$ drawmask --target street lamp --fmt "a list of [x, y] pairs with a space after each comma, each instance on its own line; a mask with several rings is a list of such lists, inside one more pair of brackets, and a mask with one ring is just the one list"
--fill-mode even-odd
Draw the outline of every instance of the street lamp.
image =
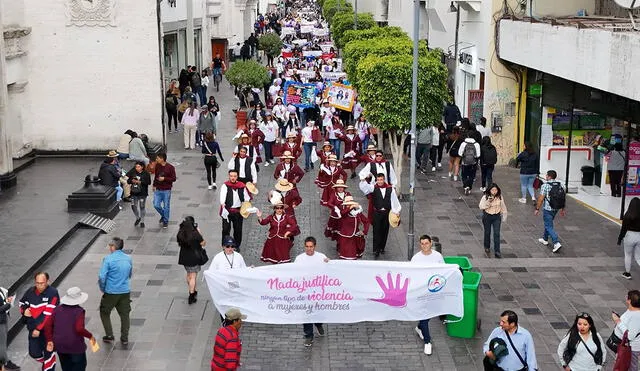
[[454, 69], [453, 80], [454, 100], [455, 98], [456, 85], [457, 75], [458, 53], [459, 37], [460, 15], [460, 4], [456, 7], [453, 1], [451, 1], [449, 12], [456, 12], [456, 26], [455, 30], [454, 53]]
[[411, 118], [411, 129], [410, 133], [411, 143], [410, 171], [409, 188], [409, 221], [408, 244], [408, 260], [411, 260], [414, 252], [414, 247], [415, 241], [414, 237], [415, 221], [414, 211], [415, 197], [415, 188], [416, 148], [417, 112], [418, 86], [418, 55], [419, 33], [420, 9], [420, 0], [414, 0], [414, 18], [413, 41], [413, 54], [412, 77], [412, 95]]

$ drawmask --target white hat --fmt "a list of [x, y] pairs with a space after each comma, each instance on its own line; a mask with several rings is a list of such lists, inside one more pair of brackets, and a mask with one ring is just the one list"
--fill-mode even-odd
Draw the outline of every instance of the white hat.
[[67, 294], [61, 298], [60, 303], [66, 305], [79, 305], [85, 303], [88, 298], [88, 293], [82, 292], [80, 288], [76, 287], [72, 287], [67, 290]]

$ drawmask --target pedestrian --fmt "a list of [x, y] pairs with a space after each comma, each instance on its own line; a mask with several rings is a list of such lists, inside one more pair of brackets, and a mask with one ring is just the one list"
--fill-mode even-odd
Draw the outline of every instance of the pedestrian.
[[624, 151], [621, 143], [616, 143], [612, 151], [608, 153], [609, 159], [607, 165], [607, 169], [609, 177], [610, 182], [611, 194], [614, 197], [621, 197], [622, 193], [622, 185], [623, 175], [626, 163], [625, 151]]
[[321, 165], [315, 182], [323, 191], [321, 196], [320, 203], [325, 206], [329, 199], [329, 197], [333, 190], [332, 186], [336, 185], [339, 180], [344, 184], [344, 180], [348, 177], [342, 166], [338, 166], [338, 160], [336, 155], [332, 154], [326, 158], [326, 163]]
[[238, 181], [244, 183], [244, 184], [249, 183], [257, 184], [257, 169], [253, 159], [247, 155], [247, 147], [241, 146], [238, 153], [234, 153], [232, 158], [228, 163], [228, 169], [235, 171], [238, 175]]
[[281, 161], [275, 168], [274, 175], [274, 179], [285, 179], [289, 182], [295, 186], [304, 177], [305, 173], [295, 161], [295, 158], [290, 151], [286, 150], [280, 157]]
[[536, 199], [533, 184], [538, 174], [538, 157], [530, 142], [525, 142], [525, 149], [516, 157], [516, 161], [520, 166], [520, 181], [522, 198], [519, 199], [519, 202], [525, 204], [526, 200], [527, 190], [533, 202]]
[[131, 301], [130, 292], [130, 282], [132, 275], [132, 260], [130, 256], [123, 251], [124, 246], [124, 242], [120, 237], [115, 237], [108, 243], [109, 254], [103, 258], [102, 265], [99, 274], [99, 288], [103, 294], [101, 300], [99, 309], [101, 321], [105, 330], [105, 334], [102, 339], [104, 343], [112, 343], [115, 339], [110, 316], [113, 309], [115, 308], [120, 318], [121, 325], [120, 340], [122, 345], [128, 345], [128, 339], [130, 324]]
[[487, 186], [492, 184], [493, 180], [492, 176], [495, 166], [497, 162], [497, 150], [495, 146], [491, 143], [491, 139], [488, 135], [482, 138], [480, 154], [481, 182], [481, 191], [485, 192]]
[[479, 207], [483, 212], [482, 221], [484, 228], [484, 248], [485, 254], [490, 255], [490, 250], [491, 230], [493, 227], [494, 251], [495, 257], [499, 259], [501, 258], [500, 244], [500, 235], [501, 223], [507, 219], [507, 208], [499, 186], [493, 182], [487, 189], [480, 200]]
[[[204, 165], [206, 170], [206, 174], [208, 185], [208, 190], [217, 189], [216, 178], [217, 169], [220, 162], [224, 161], [219, 145], [215, 139], [215, 135], [211, 132], [207, 132], [205, 136], [202, 147], [202, 152], [204, 155]], [[220, 158], [219, 161], [216, 156], [216, 152]]]
[[444, 139], [442, 138], [444, 134], [444, 129], [441, 123], [431, 126], [431, 135], [432, 135], [430, 151], [428, 155], [431, 162], [431, 171], [434, 172], [436, 171], [436, 166], [441, 169], [442, 150]]
[[364, 216], [362, 207], [355, 201], [352, 196], [346, 196], [342, 204], [341, 215], [335, 235], [337, 239], [337, 247], [339, 258], [347, 260], [356, 260], [363, 256], [365, 249], [365, 240], [364, 236], [368, 234], [369, 226], [369, 220]]
[[218, 270], [239, 269], [247, 267], [245, 261], [243, 257], [239, 252], [235, 251], [236, 243], [232, 236], [224, 236], [222, 243], [222, 251], [216, 254], [212, 260], [209, 270]]
[[180, 72], [178, 79], [178, 85], [180, 93], [180, 97], [182, 97], [185, 92], [187, 87], [189, 87], [189, 74], [186, 69], [182, 69]]
[[177, 180], [177, 178], [174, 166], [166, 161], [167, 157], [166, 153], [161, 152], [156, 155], [156, 165], [154, 173], [155, 174], [153, 183], [154, 195], [154, 207], [161, 217], [159, 221], [163, 228], [167, 229], [170, 216], [170, 212], [171, 192], [173, 183]]
[[[122, 200], [124, 190], [119, 181], [121, 175], [116, 166], [117, 162], [117, 157], [118, 155], [116, 151], [109, 151], [109, 152], [101, 165], [98, 173], [98, 177], [101, 185], [114, 188], [116, 192], [116, 200], [119, 204]], [[120, 209], [122, 209], [122, 205], [118, 204]]]
[[487, 128], [487, 120], [485, 117], [481, 117], [480, 122], [480, 123], [476, 125], [476, 131], [478, 131], [483, 139], [486, 137], [491, 137], [491, 128]]
[[285, 178], [279, 178], [274, 187], [276, 190], [270, 191], [269, 200], [271, 200], [273, 196], [273, 193], [279, 193], [281, 196], [281, 201], [286, 205], [285, 210], [285, 214], [290, 215], [295, 217], [295, 208], [302, 203], [302, 199], [297, 188]]
[[7, 348], [8, 318], [10, 309], [15, 305], [15, 295], [9, 295], [8, 291], [5, 287], [0, 287], [0, 370], [9, 371], [19, 371], [21, 368], [8, 359]]
[[125, 159], [129, 157], [129, 144], [130, 142], [133, 138], [131, 134], [133, 130], [129, 129], [124, 132], [124, 134], [119, 138], [119, 143], [116, 149], [117, 155], [118, 153], [118, 158], [123, 159]]
[[366, 178], [360, 182], [359, 188], [369, 198], [369, 216], [368, 218], [371, 222], [373, 230], [373, 251], [376, 258], [378, 258], [380, 254], [384, 255], [390, 226], [389, 219], [389, 213], [399, 215], [401, 211], [401, 206], [394, 188], [390, 184], [386, 183], [386, 178], [384, 174], [380, 173], [375, 176], [375, 183], [373, 183], [371, 177]]
[[[411, 258], [411, 263], [428, 266], [431, 266], [435, 264], [443, 264], [445, 263], [442, 255], [438, 252], [432, 249], [432, 240], [430, 236], [425, 234], [425, 235], [420, 236], [420, 251]], [[432, 354], [432, 349], [431, 338], [429, 328], [429, 319], [424, 319], [419, 321], [418, 326], [414, 329], [418, 335], [424, 342], [424, 352], [427, 356]]]
[[454, 127], [452, 132], [449, 136], [448, 142], [449, 148], [448, 152], [449, 156], [449, 170], [448, 175], [450, 179], [453, 175], [453, 181], [457, 181], [460, 168], [461, 157], [459, 153], [460, 146], [462, 141], [459, 127]]
[[272, 158], [274, 158], [273, 151], [273, 147], [276, 141], [278, 134], [279, 129], [277, 123], [273, 120], [271, 115], [267, 113], [265, 121], [262, 122], [259, 127], [260, 130], [264, 135], [263, 143], [265, 151], [265, 166], [268, 166], [270, 161], [272, 165], [276, 162]]
[[306, 125], [301, 131], [302, 143], [304, 151], [305, 157], [305, 164], [304, 171], [307, 172], [312, 168], [313, 168], [313, 164], [311, 160], [311, 156], [313, 149], [315, 145], [315, 141], [313, 139], [313, 130], [317, 128], [314, 127], [314, 121], [309, 120]]
[[191, 87], [197, 98], [201, 98], [197, 101], [199, 105], [202, 100], [202, 98], [200, 95], [202, 91], [202, 79], [200, 75], [197, 70], [197, 66], [192, 66], [191, 72], [190, 77], [191, 75]]
[[371, 131], [371, 125], [366, 119], [364, 115], [359, 115], [359, 117], [355, 118], [356, 114], [355, 107], [354, 108], [354, 113], [355, 125], [356, 131], [362, 143], [362, 148], [364, 149], [368, 147], [372, 136]]
[[359, 164], [363, 149], [360, 137], [356, 134], [356, 130], [353, 125], [349, 125], [345, 130], [347, 134], [338, 134], [338, 139], [344, 142], [344, 156], [342, 160], [342, 168], [351, 170], [351, 174], [350, 178], [354, 179], [356, 176], [355, 170]]
[[461, 158], [461, 168], [463, 187], [466, 194], [470, 194], [474, 182], [477, 169], [477, 163], [480, 156], [480, 146], [471, 133], [467, 133], [468, 135], [460, 145], [458, 153]]
[[337, 157], [340, 158], [341, 141], [337, 136], [342, 133], [342, 129], [343, 127], [338, 116], [334, 115], [328, 123], [324, 124], [325, 131], [329, 142], [331, 143], [333, 147]]
[[562, 246], [554, 229], [554, 219], [559, 212], [561, 216], [565, 216], [566, 193], [560, 182], [556, 181], [557, 173], [553, 169], [546, 172], [546, 182], [542, 185], [539, 197], [538, 198], [534, 215], [538, 216], [541, 206], [543, 209], [544, 233], [542, 238], [538, 239], [540, 243], [546, 246], [548, 245], [548, 238], [551, 237], [553, 245], [552, 253], [557, 253]]
[[201, 105], [203, 106], [207, 104], [207, 96], [208, 86], [210, 82], [208, 75], [208, 70], [204, 69], [201, 74], [201, 85], [199, 94], [200, 96], [201, 101]]
[[[428, 157], [431, 151], [433, 136], [433, 126], [429, 126], [419, 130], [417, 136], [417, 141], [415, 157], [416, 157], [416, 168], [423, 173], [427, 172], [426, 171], [426, 167], [428, 164]], [[423, 157], [427, 157], [427, 160], [423, 162]]]
[[201, 146], [205, 135], [210, 132], [217, 136], [217, 123], [216, 118], [218, 113], [210, 111], [209, 106], [205, 104], [203, 106], [199, 117], [197, 126], [198, 130], [198, 135], [196, 141], [197, 144]]
[[145, 165], [145, 166], [149, 164], [150, 160], [149, 161], [147, 150], [145, 145], [141, 138], [140, 138], [136, 132], [132, 132], [133, 138], [129, 144], [129, 160], [136, 161], [142, 161]]
[[300, 145], [299, 136], [296, 131], [288, 131], [287, 129], [286, 140], [283, 146], [283, 152], [288, 151], [293, 157], [295, 163], [302, 153], [302, 149]]
[[563, 370], [568, 371], [600, 371], [606, 359], [606, 349], [603, 348], [604, 342], [596, 329], [593, 318], [587, 313], [582, 313], [576, 316], [573, 324], [558, 346], [557, 353]]
[[622, 339], [625, 331], [628, 331], [629, 344], [632, 352], [630, 366], [628, 370], [638, 370], [640, 353], [640, 291], [636, 290], [629, 290], [626, 299], [627, 310], [621, 315], [619, 315], [615, 312], [612, 313], [612, 319], [615, 324], [615, 327], [612, 336], [615, 335], [618, 339]]
[[220, 215], [222, 219], [222, 239], [227, 236], [231, 235], [231, 229], [233, 225], [233, 237], [237, 244], [239, 252], [242, 240], [242, 234], [243, 218], [239, 211], [243, 202], [251, 200], [251, 196], [244, 183], [238, 181], [238, 172], [235, 170], [229, 170], [228, 175], [228, 180], [221, 186], [219, 198], [220, 205]]
[[624, 240], [624, 260], [625, 270], [622, 274], [623, 277], [627, 279], [631, 279], [631, 273], [632, 258], [634, 258], [639, 266], [640, 264], [640, 198], [634, 197], [631, 201], [627, 210], [624, 215], [620, 232], [617, 244], [620, 245]]
[[145, 228], [144, 218], [146, 214], [146, 199], [148, 196], [148, 188], [151, 183], [151, 178], [149, 173], [146, 169], [144, 162], [138, 161], [132, 169], [127, 173], [128, 183], [131, 184], [132, 210], [136, 218], [134, 226], [140, 225], [141, 228]]
[[196, 145], [196, 130], [198, 129], [198, 125], [200, 117], [200, 113], [197, 109], [197, 104], [194, 102], [192, 102], [189, 107], [184, 113], [181, 120], [181, 124], [183, 125], [183, 134], [184, 148], [185, 150], [194, 149]]
[[[533, 339], [529, 331], [518, 325], [518, 315], [514, 312], [510, 310], [506, 310], [501, 313], [500, 318], [499, 326], [493, 330], [484, 344], [483, 349], [485, 356], [483, 363], [486, 370], [502, 370], [506, 371], [527, 370], [538, 370], [534, 343]], [[501, 352], [500, 357], [490, 349], [490, 344], [495, 339], [501, 339], [501, 343], [506, 344], [507, 352]]]
[[231, 308], [226, 311], [224, 320], [222, 326], [218, 331], [214, 340], [213, 355], [211, 363], [211, 371], [236, 371], [240, 366], [240, 359], [242, 348], [242, 343], [239, 338], [239, 331], [242, 326], [242, 321], [246, 319], [246, 315], [242, 314], [240, 310], [236, 308]]
[[262, 213], [259, 209], [256, 214], [259, 225], [269, 225], [269, 229], [266, 240], [264, 244], [260, 259], [265, 262], [269, 262], [275, 264], [287, 263], [291, 261], [290, 256], [290, 251], [293, 245], [293, 237], [300, 233], [295, 217], [286, 214], [284, 210], [286, 206], [279, 198], [275, 198], [279, 200], [273, 205], [274, 213], [262, 219]]
[[[295, 264], [307, 266], [315, 265], [329, 262], [329, 258], [323, 253], [316, 251], [316, 239], [311, 236], [305, 238], [304, 245], [305, 243], [305, 252], [299, 255], [295, 259]], [[311, 347], [314, 339], [314, 325], [316, 328], [319, 336], [325, 336], [325, 331], [322, 323], [303, 323], [304, 343], [304, 347]]]
[[[324, 141], [320, 150], [316, 150], [316, 152], [317, 156], [320, 161], [320, 165], [328, 163], [327, 162], [327, 160], [330, 155], [334, 155], [335, 157], [335, 151], [333, 151], [333, 145], [331, 145], [329, 141]], [[313, 169], [313, 162], [311, 165]]]
[[184, 91], [184, 93], [181, 100], [181, 103], [185, 104], [187, 108], [192, 106], [191, 105], [195, 102], [197, 108], [199, 101], [196, 95], [190, 86], [187, 86]]
[[[168, 133], [172, 133], [171, 126], [172, 120], [174, 124], [175, 132], [179, 131], [178, 130], [178, 120], [177, 116], [179, 103], [178, 95], [175, 94], [176, 84], [176, 80], [172, 80], [168, 89], [165, 94], [165, 108], [167, 112], [168, 122]], [[179, 89], [178, 92], [179, 95]]]
[[196, 282], [197, 274], [201, 269], [201, 265], [207, 262], [202, 257], [207, 255], [204, 250], [206, 243], [199, 229], [197, 224], [192, 216], [188, 216], [181, 222], [177, 236], [177, 242], [180, 247], [178, 264], [183, 266], [186, 271], [186, 279], [189, 293], [188, 300], [188, 304], [192, 304], [196, 302], [198, 293], [196, 289]]
[[452, 102], [447, 102], [446, 106], [443, 112], [443, 120], [446, 125], [447, 132], [450, 133], [452, 132], [454, 127], [461, 119], [461, 113], [454, 101], [450, 101]]
[[361, 180], [371, 176], [375, 176], [379, 174], [385, 174], [385, 182], [395, 187], [397, 184], [397, 177], [393, 166], [390, 162], [385, 160], [383, 150], [375, 150], [375, 157], [374, 161], [365, 164], [365, 165], [360, 171], [359, 176]]
[[63, 371], [82, 371], [86, 370], [87, 364], [86, 351], [87, 347], [84, 338], [88, 338], [92, 346], [96, 346], [96, 340], [92, 334], [85, 327], [85, 310], [81, 306], [88, 298], [88, 294], [84, 292], [78, 287], [72, 287], [67, 290], [67, 294], [61, 298], [60, 305], [55, 308], [51, 316], [44, 329], [47, 342], [47, 348], [51, 351], [56, 351]]
[[59, 304], [60, 298], [57, 289], [51, 286], [48, 272], [37, 272], [34, 276], [35, 286], [29, 288], [24, 294], [19, 302], [19, 306], [22, 317], [22, 321], [26, 324], [28, 336], [28, 351], [30, 356], [38, 362], [42, 364], [42, 371], [55, 370], [56, 357], [52, 350], [48, 351], [44, 332], [44, 328], [51, 319], [51, 315], [54, 310]]

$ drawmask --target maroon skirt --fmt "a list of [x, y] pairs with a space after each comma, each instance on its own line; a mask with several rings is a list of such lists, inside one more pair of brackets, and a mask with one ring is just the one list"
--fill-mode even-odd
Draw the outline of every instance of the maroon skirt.
[[365, 249], [365, 240], [363, 236], [358, 236], [348, 237], [337, 235], [338, 245], [339, 259], [353, 260], [358, 259], [362, 257]]
[[274, 264], [287, 263], [291, 261], [290, 255], [290, 251], [293, 243], [290, 239], [281, 238], [276, 236], [277, 237], [268, 238], [265, 242], [261, 256], [261, 260], [265, 262], [269, 262]]

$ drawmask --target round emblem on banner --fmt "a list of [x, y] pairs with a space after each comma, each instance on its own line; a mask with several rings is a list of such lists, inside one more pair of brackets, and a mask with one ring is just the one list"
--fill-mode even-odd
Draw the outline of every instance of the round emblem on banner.
[[444, 288], [446, 284], [446, 278], [441, 275], [438, 274], [431, 276], [428, 281], [428, 291], [433, 293], [438, 292]]

